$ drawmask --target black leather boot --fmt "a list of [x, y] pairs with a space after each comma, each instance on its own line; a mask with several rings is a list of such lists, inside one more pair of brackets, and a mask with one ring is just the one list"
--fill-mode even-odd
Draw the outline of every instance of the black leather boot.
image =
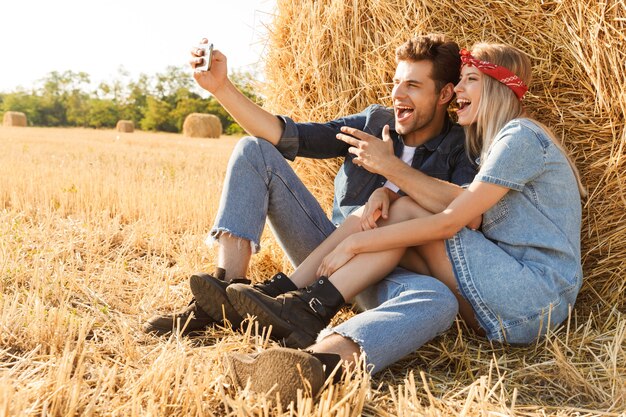
[[283, 338], [287, 347], [305, 348], [313, 344], [318, 334], [330, 321], [335, 314], [345, 303], [344, 298], [326, 277], [322, 277], [309, 287], [280, 295], [275, 298], [269, 296], [249, 285], [233, 284], [227, 288], [227, 293], [232, 305], [241, 315], [248, 314], [255, 316], [260, 324], [265, 327], [272, 326], [272, 332], [273, 338]]
[[[233, 284], [250, 285], [251, 281], [244, 278], [239, 278], [228, 281], [225, 280], [225, 270], [221, 268], [217, 268], [214, 276], [207, 274], [201, 273], [191, 276], [190, 281], [191, 290], [199, 306], [211, 317], [219, 323], [224, 324], [224, 318], [234, 327], [239, 327], [242, 320], [242, 315], [236, 311], [231, 304], [226, 292], [226, 288]], [[274, 297], [297, 288], [289, 278], [281, 272], [262, 283], [254, 284], [254, 288], [267, 295]]]
[[197, 304], [214, 320], [221, 324], [229, 323], [234, 327], [238, 327], [242, 321], [242, 317], [232, 306], [226, 293], [226, 288], [230, 285], [235, 283], [242, 284], [250, 284], [251, 281], [244, 278], [239, 278], [229, 281], [225, 281], [225, 270], [222, 268], [217, 268], [213, 276], [205, 273], [199, 273], [195, 274], [190, 277], [190, 287]]
[[281, 405], [286, 408], [292, 402], [298, 401], [298, 390], [314, 398], [323, 386], [326, 378], [323, 363], [315, 356], [301, 350], [282, 348], [272, 348], [256, 354], [241, 354], [231, 353], [226, 356], [227, 373], [234, 384], [242, 388], [249, 386], [250, 390], [260, 394], [271, 392], [270, 398], [275, 397], [279, 392]]
[[271, 297], [275, 297], [282, 294], [299, 289], [295, 285], [284, 273], [280, 272], [269, 279], [264, 281], [263, 283], [255, 284], [252, 286], [256, 289]]
[[192, 299], [185, 310], [171, 314], [155, 315], [143, 324], [142, 328], [144, 332], [161, 336], [169, 334], [173, 332], [180, 332], [181, 335], [188, 336], [200, 335], [208, 326], [216, 323], [211, 317], [198, 306], [195, 299]]

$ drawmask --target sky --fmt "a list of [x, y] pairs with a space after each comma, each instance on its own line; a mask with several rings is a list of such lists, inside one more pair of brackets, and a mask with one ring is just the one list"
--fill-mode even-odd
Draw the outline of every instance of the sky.
[[227, 56], [230, 69], [253, 70], [259, 66], [259, 60], [265, 50], [266, 25], [270, 23], [274, 12], [275, 0], [179, 0], [175, 1], [153, 0], [11, 0], [3, 3], [0, 18], [0, 92], [14, 91], [19, 87], [29, 90], [52, 71], [86, 72], [94, 85], [119, 78], [120, 68], [127, 72], [132, 80], [142, 73], [152, 75], [162, 72], [170, 65], [188, 67], [189, 52], [204, 36]]

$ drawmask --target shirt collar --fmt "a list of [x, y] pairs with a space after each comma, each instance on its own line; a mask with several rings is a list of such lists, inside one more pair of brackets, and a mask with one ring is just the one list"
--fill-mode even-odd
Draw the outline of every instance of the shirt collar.
[[[419, 146], [424, 146], [428, 151], [432, 152], [436, 150], [451, 130], [452, 126], [452, 121], [448, 115], [446, 115], [443, 127], [440, 133], [436, 136], [430, 139], [426, 142]], [[404, 146], [404, 141], [402, 135], [399, 135], [395, 130], [395, 126], [390, 126], [390, 127]]]

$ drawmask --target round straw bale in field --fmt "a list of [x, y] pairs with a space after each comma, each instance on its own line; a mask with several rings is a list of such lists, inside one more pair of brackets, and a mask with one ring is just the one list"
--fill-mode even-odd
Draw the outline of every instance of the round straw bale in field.
[[127, 120], [119, 120], [116, 126], [116, 130], [119, 132], [123, 132], [130, 133], [134, 132], [134, 125], [133, 121]]
[[6, 126], [27, 127], [27, 118], [25, 114], [21, 112], [9, 111], [5, 113], [3, 119], [3, 125]]
[[183, 135], [188, 137], [211, 138], [219, 138], [222, 133], [222, 127], [220, 119], [216, 116], [212, 114], [192, 113], [187, 116], [183, 125]]

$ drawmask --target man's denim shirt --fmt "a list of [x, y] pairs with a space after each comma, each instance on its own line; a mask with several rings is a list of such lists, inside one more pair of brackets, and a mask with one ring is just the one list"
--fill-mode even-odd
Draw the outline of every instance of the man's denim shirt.
[[[355, 156], [348, 152], [349, 145], [335, 137], [344, 125], [358, 129], [382, 139], [382, 130], [385, 125], [389, 125], [396, 156], [400, 157], [403, 149], [403, 139], [396, 133], [393, 109], [378, 105], [371, 105], [361, 112], [325, 123], [296, 123], [287, 116], [278, 116], [284, 123], [284, 131], [277, 148], [286, 159], [294, 160], [296, 156], [319, 159], [339, 157], [345, 157], [344, 161], [334, 181], [335, 194], [332, 221], [337, 225], [343, 222], [348, 215], [356, 209], [365, 204], [374, 190], [384, 185], [387, 180], [383, 176], [371, 173], [363, 168], [353, 164], [352, 160]], [[448, 118], [441, 133], [417, 148], [411, 166], [430, 176], [462, 186], [471, 183], [476, 173], [476, 168], [466, 155], [464, 143], [464, 133], [461, 127]]]

